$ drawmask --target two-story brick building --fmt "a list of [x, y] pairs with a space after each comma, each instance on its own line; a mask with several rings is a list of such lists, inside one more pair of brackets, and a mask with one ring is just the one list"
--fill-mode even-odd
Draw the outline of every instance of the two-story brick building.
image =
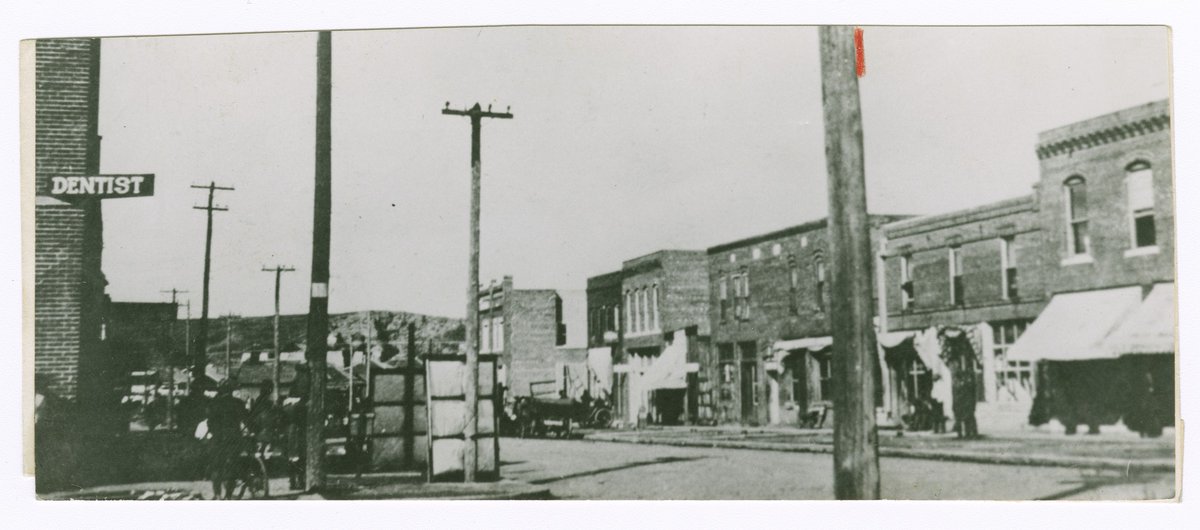
[[[810, 406], [828, 404], [832, 396], [832, 343], [829, 317], [831, 277], [827, 218], [707, 248], [709, 311], [714, 349], [702, 363], [717, 422], [752, 424], [798, 424]], [[904, 218], [900, 216], [871, 215], [871, 238], [877, 242], [882, 225]]]
[[502, 280], [481, 288], [479, 297], [480, 321], [480, 353], [500, 355], [499, 378], [511, 395], [526, 396], [535, 393], [571, 392], [587, 383], [583, 379], [586, 350], [586, 326], [584, 293], [549, 289], [515, 289], [512, 276], [505, 276]]
[[[1043, 235], [1034, 196], [1025, 196], [958, 211], [897, 222], [885, 227], [881, 256], [886, 268], [884, 274], [887, 334], [881, 336], [894, 418], [909, 413], [919, 400], [933, 398], [949, 407], [952, 403], [949, 372], [940, 356], [940, 344], [928, 330], [954, 328], [966, 333], [978, 353], [976, 400], [996, 410], [982, 414], [994, 418], [1002, 409], [1019, 418], [1026, 413], [1033, 394], [1035, 379], [1030, 361], [1007, 361], [1006, 350], [1045, 306], [1045, 263], [1040, 251]], [[1008, 407], [998, 403], [1017, 403]]]
[[[1115, 423], [1130, 387], [1141, 393], [1139, 382], [1130, 383], [1126, 373], [1133, 364], [1141, 378], [1156, 381], [1154, 397], [1141, 400], [1161, 400], [1152, 416], [1175, 418], [1163, 412], [1173, 378], [1173, 207], [1168, 101], [1154, 102], [1041, 133], [1036, 153], [1041, 161], [1040, 178], [1031, 195], [945, 214], [910, 219], [885, 226], [881, 258], [885, 262], [885, 320], [881, 323], [889, 333], [881, 334], [895, 414], [909, 413], [915, 401], [932, 397], [952, 407], [947, 368], [940, 355], [937, 332], [951, 329], [970, 337], [977, 358], [979, 421], [984, 430], [1021, 428], [1028, 420], [1044, 424], [1049, 418], [1057, 418], [1073, 433], [1075, 424]], [[1123, 364], [1117, 362], [1124, 354], [1141, 354]], [[1035, 401], [1055, 402], [1033, 412]]]
[[652, 423], [673, 424], [705, 420], [711, 416], [711, 408], [700, 400], [699, 360], [707, 354], [709, 343], [707, 272], [704, 252], [691, 250], [662, 250], [623, 262], [622, 269], [588, 278], [589, 343], [593, 366], [603, 366], [603, 356], [608, 355], [612, 368], [612, 398], [616, 421], [623, 424], [637, 424], [639, 416]]
[[1174, 423], [1175, 311], [1175, 246], [1173, 180], [1169, 100], [1160, 100], [1040, 133], [1036, 152], [1040, 161], [1040, 177], [1035, 195], [1044, 236], [1037, 251], [1046, 260], [1047, 305], [1012, 348], [1008, 358], [1041, 363], [1040, 377], [1047, 388], [1039, 389], [1030, 418], [1034, 424], [1056, 419], [1071, 433], [1077, 425], [1088, 425], [1091, 431], [1120, 420], [1129, 427], [1151, 435]]

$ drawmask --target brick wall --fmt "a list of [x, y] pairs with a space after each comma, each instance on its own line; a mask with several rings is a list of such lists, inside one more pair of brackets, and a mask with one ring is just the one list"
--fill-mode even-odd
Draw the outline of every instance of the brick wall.
[[[511, 290], [506, 296], [504, 310], [507, 339], [505, 345], [505, 355], [509, 360], [507, 371], [511, 390], [516, 395], [529, 395], [529, 383], [536, 381], [551, 381], [555, 379], [555, 366], [566, 359], [556, 346], [556, 334], [555, 301], [557, 294], [552, 290], [520, 290]], [[538, 390], [552, 388], [548, 385]]]
[[[726, 421], [767, 422], [768, 393], [762, 360], [777, 340], [831, 335], [829, 313], [832, 276], [827, 220], [821, 219], [781, 230], [715, 246], [707, 250], [709, 281], [707, 289], [710, 300], [708, 311], [715, 348], [701, 365], [706, 378], [711, 381], [722, 381], [717, 354], [722, 347], [733, 349], [738, 367], [733, 381], [714, 394]], [[742, 347], [753, 344], [759, 378], [757, 418], [739, 418], [741, 409]], [[749, 276], [749, 318], [740, 319], [735, 316], [733, 275], [743, 273]], [[903, 218], [899, 216], [872, 215], [872, 247], [876, 249], [883, 224]], [[818, 263], [825, 263], [825, 291], [823, 303], [818, 299]], [[727, 282], [728, 309], [722, 319], [719, 295], [722, 278]], [[790, 386], [784, 386], [781, 400], [792, 399]], [[793, 270], [796, 275], [796, 287], [792, 287]]]
[[101, 358], [100, 332], [104, 302], [104, 278], [100, 270], [102, 228], [99, 203], [95, 201], [70, 204], [47, 197], [49, 177], [55, 175], [82, 175], [98, 171], [99, 161], [98, 137], [96, 131], [99, 72], [99, 41], [94, 39], [55, 39], [37, 41], [35, 48], [35, 187], [39, 197], [35, 206], [35, 358], [34, 367], [37, 378], [47, 384], [49, 391], [69, 399], [101, 389], [105, 383], [88, 378], [98, 372], [94, 363]]
[[[1169, 281], [1174, 279], [1174, 205], [1169, 114], [1169, 104], [1165, 99], [1044, 132], [1039, 137], [1038, 155], [1041, 160], [1041, 177], [1036, 195], [1042, 224], [1046, 234], [1039, 252], [1051, 261], [1050, 286], [1057, 292]], [[1157, 252], [1126, 256], [1133, 247], [1125, 184], [1126, 166], [1140, 160], [1149, 163], [1153, 171], [1154, 199]], [[1064, 181], [1076, 174], [1086, 179], [1089, 232], [1091, 243], [1090, 263], [1064, 264], [1068, 257]]]
[[[889, 317], [888, 330], [916, 329], [941, 324], [972, 324], [980, 322], [1034, 317], [1045, 304], [1046, 261], [1040, 252], [1043, 236], [1035, 203], [1031, 195], [944, 214], [903, 221], [886, 226], [887, 246], [884, 254], [886, 299]], [[1005, 294], [1002, 252], [1002, 238], [1011, 241], [1017, 262], [1017, 297], [1009, 298]], [[914, 269], [913, 286], [916, 302], [906, 310], [901, 301], [901, 257], [910, 258]], [[950, 248], [958, 248], [962, 258], [962, 305], [955, 305], [951, 295]]]
[[[589, 278], [587, 281], [588, 347], [601, 347], [606, 345], [604, 341], [604, 332], [611, 330], [619, 333], [622, 297], [621, 284], [622, 272], [618, 270]], [[615, 309], [617, 318], [612, 315]]]

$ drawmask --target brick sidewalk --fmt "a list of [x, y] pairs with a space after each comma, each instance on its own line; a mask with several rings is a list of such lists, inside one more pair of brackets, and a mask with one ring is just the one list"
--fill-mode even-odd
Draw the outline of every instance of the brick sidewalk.
[[[1175, 442], [1172, 430], [1157, 439], [1142, 439], [1132, 436], [1110, 434], [1094, 435], [1067, 435], [1031, 432], [1000, 433], [973, 440], [960, 440], [952, 434], [936, 435], [929, 433], [880, 430], [880, 455], [886, 456], [1018, 465], [1054, 466], [1171, 471], [1175, 470]], [[780, 428], [694, 427], [665, 427], [638, 431], [599, 431], [585, 435], [588, 440], [617, 442], [702, 447], [714, 447], [822, 453], [832, 452], [832, 431]]]

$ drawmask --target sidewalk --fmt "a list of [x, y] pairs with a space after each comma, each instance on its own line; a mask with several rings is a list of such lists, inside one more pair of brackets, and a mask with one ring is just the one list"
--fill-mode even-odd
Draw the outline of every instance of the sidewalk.
[[[1012, 465], [1051, 466], [1148, 471], [1175, 471], [1175, 447], [1173, 431], [1168, 431], [1159, 439], [1148, 439], [1111, 434], [1070, 436], [1033, 432], [1010, 432], [984, 436], [975, 440], [959, 440], [952, 434], [935, 435], [927, 432], [904, 432], [892, 430], [879, 430], [880, 456]], [[832, 453], [833, 436], [831, 429], [809, 430], [781, 427], [752, 428], [748, 427], [660, 427], [638, 431], [597, 431], [586, 434], [585, 439], [595, 441], [683, 446], [747, 449], [818, 453]]]
[[[288, 489], [288, 478], [272, 478], [270, 484], [270, 496], [267, 500], [400, 500], [409, 499], [432, 500], [497, 500], [550, 499], [549, 488], [511, 480], [475, 483], [426, 483], [421, 473], [370, 473], [358, 477], [351, 475], [330, 475], [327, 479], [327, 487], [319, 495]], [[205, 481], [173, 481], [99, 486], [78, 491], [47, 494], [39, 496], [45, 500], [207, 500], [212, 498], [211, 482]]]

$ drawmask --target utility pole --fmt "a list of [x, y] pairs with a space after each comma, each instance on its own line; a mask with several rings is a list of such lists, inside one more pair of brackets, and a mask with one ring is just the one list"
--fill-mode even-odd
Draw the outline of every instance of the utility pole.
[[[207, 361], [208, 321], [212, 236], [213, 230], [213, 211], [228, 211], [228, 208], [214, 205], [214, 195], [216, 190], [233, 191], [234, 187], [217, 186], [215, 182], [211, 182], [207, 185], [191, 185], [191, 189], [208, 189], [207, 206], [194, 206], [193, 209], [205, 210], [207, 215], [207, 225], [205, 247], [205, 257], [203, 277], [201, 320], [196, 347], [196, 358], [192, 360], [192, 379], [198, 383], [205, 374]], [[191, 392], [196, 392], [197, 388], [192, 388]]]
[[273, 373], [273, 379], [274, 391], [273, 400], [278, 405], [280, 401], [280, 393], [281, 355], [279, 335], [280, 327], [280, 294], [281, 274], [284, 272], [293, 272], [295, 268], [279, 265], [272, 268], [263, 267], [263, 272], [273, 272], [275, 276], [274, 305], [273, 330], [273, 351], [275, 362]]
[[323, 487], [325, 478], [324, 465], [325, 442], [323, 433], [325, 420], [324, 400], [325, 394], [327, 337], [329, 333], [328, 304], [328, 285], [330, 273], [331, 179], [331, 35], [329, 31], [320, 31], [317, 40], [315, 147], [315, 173], [313, 239], [310, 299], [306, 338], [306, 362], [309, 368], [310, 384], [307, 397], [306, 446], [306, 473], [305, 482], [307, 491], [316, 491]]
[[880, 499], [877, 430], [875, 420], [873, 363], [876, 350], [873, 323], [870, 228], [866, 202], [861, 115], [857, 75], [862, 75], [861, 30], [847, 26], [823, 26], [819, 29], [829, 202], [829, 221], [832, 279], [833, 367], [835, 380], [834, 485], [836, 499]]
[[[178, 316], [178, 305], [177, 298], [178, 294], [184, 294], [188, 292], [172, 288], [173, 289], [160, 291], [161, 293], [171, 293], [171, 303], [173, 307], [173, 317], [169, 325], [170, 346], [167, 355], [166, 363], [168, 374], [168, 395], [166, 411], [166, 424], [169, 431], [174, 429], [175, 374], [176, 352], [176, 346], [174, 334], [174, 326]], [[188, 337], [185, 334], [185, 343]]]
[[466, 370], [468, 379], [465, 385], [464, 467], [464, 482], [475, 482], [477, 459], [475, 439], [478, 415], [479, 292], [480, 204], [481, 174], [481, 150], [480, 131], [482, 118], [513, 119], [510, 112], [492, 113], [490, 104], [486, 111], [477, 103], [468, 110], [450, 109], [448, 101], [441, 114], [470, 117], [472, 129], [471, 136], [471, 188], [470, 243], [467, 298], [466, 341]]
[[232, 380], [232, 330], [231, 319], [233, 315], [230, 313], [225, 314], [226, 334], [226, 344], [224, 364], [226, 380]]

